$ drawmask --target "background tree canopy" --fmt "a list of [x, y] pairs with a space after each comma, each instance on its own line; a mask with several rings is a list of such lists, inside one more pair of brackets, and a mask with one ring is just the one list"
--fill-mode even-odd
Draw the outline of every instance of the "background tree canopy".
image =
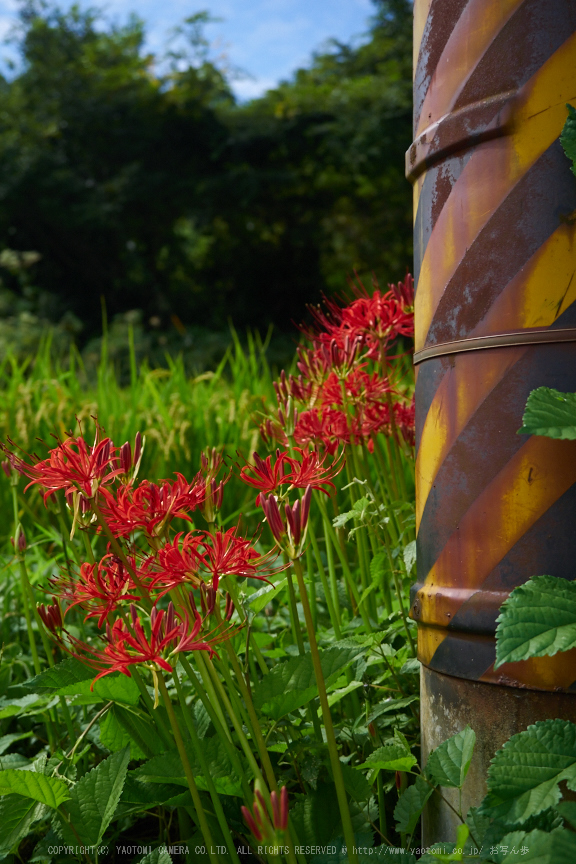
[[[110, 316], [138, 308], [154, 326], [193, 324], [219, 329], [231, 318], [237, 327], [275, 325], [286, 330], [323, 291], [342, 290], [346, 274], [375, 272], [384, 281], [403, 277], [411, 256], [411, 192], [403, 173], [404, 153], [411, 141], [411, 3], [407, 0], [377, 0], [370, 30], [362, 45], [333, 44], [287, 82], [248, 104], [236, 104], [224, 73], [210, 62], [201, 29], [206, 13], [193, 16], [181, 29], [189, 47], [158, 59], [143, 53], [143, 23], [133, 17], [124, 27], [107, 23], [98, 12], [63, 11], [43, 3], [31, 2], [21, 7], [18, 43], [22, 61], [16, 74], [0, 81], [0, 238], [4, 315], [23, 302], [38, 315], [56, 321], [71, 311], [83, 322], [86, 337], [101, 329], [101, 296]], [[28, 260], [7, 250], [38, 252]]]

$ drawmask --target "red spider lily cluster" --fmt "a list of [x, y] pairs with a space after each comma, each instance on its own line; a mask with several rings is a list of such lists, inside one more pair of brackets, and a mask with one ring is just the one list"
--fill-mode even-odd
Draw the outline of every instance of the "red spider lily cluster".
[[264, 423], [261, 429], [264, 438], [285, 445], [291, 440], [302, 446], [311, 445], [333, 454], [347, 444], [362, 444], [373, 450], [374, 435], [382, 433], [404, 442], [411, 448], [414, 444], [414, 403], [412, 398], [390, 382], [388, 375], [388, 349], [398, 337], [412, 337], [414, 333], [413, 280], [409, 273], [403, 282], [388, 286], [388, 291], [381, 292], [376, 282], [371, 295], [361, 285], [354, 287], [355, 297], [348, 305], [342, 307], [332, 299], [325, 299], [325, 309], [312, 308], [315, 329], [305, 331], [312, 345], [298, 348], [298, 376], [286, 376], [283, 372], [280, 381], [275, 384], [278, 404], [277, 415]]
[[[138, 434], [133, 451], [128, 443], [117, 449], [99, 428], [92, 447], [80, 436], [60, 441], [45, 459], [18, 456], [11, 447], [1, 446], [13, 469], [27, 477], [43, 491], [44, 501], [61, 491], [73, 517], [73, 522], [84, 530], [96, 530], [107, 539], [107, 552], [100, 560], [83, 562], [76, 571], [66, 571], [51, 580], [52, 604], [39, 606], [40, 619], [63, 648], [95, 669], [96, 679], [116, 671], [130, 676], [132, 667], [143, 666], [151, 671], [156, 685], [159, 670], [171, 672], [174, 659], [179, 652], [204, 651], [213, 655], [218, 644], [229, 637], [235, 628], [229, 622], [234, 612], [233, 598], [219, 587], [224, 577], [251, 578], [266, 581], [279, 570], [274, 565], [275, 554], [261, 555], [251, 539], [240, 536], [237, 526], [224, 531], [214, 526], [228, 476], [219, 477], [224, 461], [214, 450], [202, 457], [201, 469], [190, 483], [179, 473], [174, 480], [136, 481], [144, 443]], [[93, 641], [82, 641], [66, 630], [66, 616], [74, 607], [81, 610], [86, 621], [93, 620], [99, 630]], [[306, 459], [291, 468], [294, 479], [311, 476], [313, 465]], [[190, 530], [174, 532], [174, 519], [192, 524]], [[195, 514], [202, 513], [209, 530], [194, 527]]]
[[270, 809], [272, 813], [272, 819], [270, 819], [264, 796], [257, 787], [254, 793], [254, 801], [251, 810], [245, 806], [240, 807], [247, 825], [255, 839], [259, 842], [266, 841], [273, 844], [278, 842], [277, 833], [286, 831], [288, 827], [289, 812], [288, 803], [288, 789], [283, 785], [279, 795], [273, 790], [270, 794]]
[[[296, 446], [293, 457], [286, 451], [277, 450], [275, 455], [262, 459], [257, 453], [253, 453], [253, 464], [247, 464], [241, 469], [240, 476], [245, 483], [259, 490], [256, 499], [257, 506], [261, 506], [276, 543], [291, 560], [300, 556], [304, 545], [313, 489], [329, 494], [327, 487], [334, 489], [333, 479], [343, 468], [343, 458], [337, 458], [327, 465], [327, 455], [321, 456], [315, 451], [307, 452]], [[290, 502], [291, 492], [304, 489], [303, 497]]]

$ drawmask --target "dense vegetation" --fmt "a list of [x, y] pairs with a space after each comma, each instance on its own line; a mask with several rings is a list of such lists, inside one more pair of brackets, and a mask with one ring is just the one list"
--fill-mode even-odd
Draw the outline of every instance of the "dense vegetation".
[[13, 75], [0, 81], [0, 221], [1, 315], [10, 316], [10, 327], [31, 328], [30, 315], [62, 324], [63, 331], [75, 333], [84, 324], [82, 340], [100, 331], [104, 297], [109, 318], [129, 310], [142, 309], [144, 329], [181, 334], [189, 327], [226, 328], [229, 315], [237, 327], [274, 325], [287, 331], [301, 317], [305, 302], [318, 301], [321, 291], [341, 290], [347, 273], [375, 271], [381, 278], [402, 278], [411, 256], [411, 195], [403, 174], [403, 156], [411, 138], [411, 4], [406, 0], [376, 0], [370, 31], [361, 45], [335, 44], [287, 82], [247, 105], [235, 104], [226, 76], [212, 62], [202, 33], [203, 13], [190, 18], [166, 57], [152, 57], [143, 52], [144, 24], [133, 18], [123, 25], [110, 24], [96, 12], [61, 11], [54, 6], [33, 0], [21, 6], [17, 45], [21, 59]]

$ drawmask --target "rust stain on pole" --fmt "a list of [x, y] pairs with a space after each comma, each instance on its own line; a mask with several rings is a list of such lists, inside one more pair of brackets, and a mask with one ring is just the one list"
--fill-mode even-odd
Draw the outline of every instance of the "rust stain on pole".
[[[563, 391], [576, 391], [576, 342], [555, 342], [547, 331], [562, 330], [564, 339], [576, 338], [576, 225], [563, 218], [576, 209], [576, 183], [557, 139], [567, 116], [566, 102], [576, 103], [576, 4], [571, 0], [415, 0], [414, 142], [407, 154], [407, 176], [413, 181], [415, 206], [416, 352], [421, 352], [416, 386], [418, 573], [410, 614], [419, 622], [419, 657], [428, 669], [460, 678], [539, 690], [576, 690], [576, 652], [493, 669], [495, 620], [500, 606], [513, 588], [539, 572], [576, 579], [576, 443], [517, 435], [528, 393], [542, 384]], [[478, 350], [443, 354], [449, 343], [476, 338]], [[542, 332], [550, 341], [532, 345]]]

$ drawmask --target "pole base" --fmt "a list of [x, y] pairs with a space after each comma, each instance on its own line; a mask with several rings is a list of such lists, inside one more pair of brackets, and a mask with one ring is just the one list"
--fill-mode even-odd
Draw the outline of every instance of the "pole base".
[[[538, 691], [495, 685], [444, 675], [421, 665], [421, 709], [422, 765], [426, 764], [430, 752], [447, 739], [469, 725], [476, 734], [475, 750], [462, 794], [462, 812], [465, 817], [469, 808], [478, 805], [486, 794], [486, 777], [490, 761], [496, 752], [513, 735], [539, 720], [559, 718], [576, 722], [576, 693]], [[435, 843], [455, 841], [459, 818], [435, 791], [426, 806], [422, 822], [422, 846], [429, 846]], [[458, 812], [459, 809], [459, 790], [442, 788], [442, 794]]]

